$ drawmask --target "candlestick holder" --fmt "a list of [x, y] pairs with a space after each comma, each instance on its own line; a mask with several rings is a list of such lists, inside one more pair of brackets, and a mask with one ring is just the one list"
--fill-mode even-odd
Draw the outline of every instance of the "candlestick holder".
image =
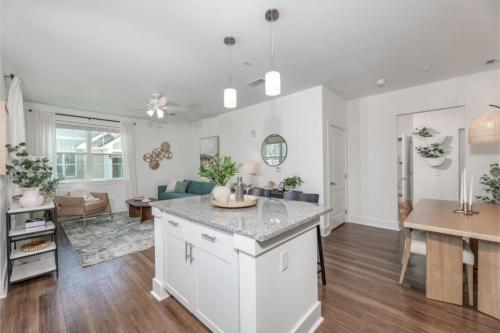
[[454, 213], [458, 213], [463, 214], [467, 216], [473, 215], [475, 214], [479, 214], [479, 212], [472, 209], [472, 204], [467, 205], [467, 203], [460, 203], [459, 209], [453, 210]]

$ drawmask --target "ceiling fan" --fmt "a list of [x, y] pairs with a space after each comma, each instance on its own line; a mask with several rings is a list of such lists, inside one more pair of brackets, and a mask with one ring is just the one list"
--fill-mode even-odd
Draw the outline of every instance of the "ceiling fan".
[[189, 111], [189, 108], [185, 107], [179, 106], [168, 105], [168, 100], [166, 96], [163, 96], [159, 93], [153, 93], [151, 98], [147, 102], [145, 107], [137, 110], [142, 110], [146, 112], [146, 113], [150, 118], [163, 119], [165, 115], [169, 116], [173, 116], [179, 113]]

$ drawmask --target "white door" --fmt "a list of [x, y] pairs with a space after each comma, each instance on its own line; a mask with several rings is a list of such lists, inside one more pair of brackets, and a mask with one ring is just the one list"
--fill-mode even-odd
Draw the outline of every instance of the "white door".
[[411, 137], [407, 135], [402, 135], [401, 148], [401, 192], [402, 200], [403, 202], [408, 200], [411, 201], [411, 158], [412, 148]]
[[165, 236], [166, 245], [165, 266], [166, 272], [165, 272], [167, 288], [168, 292], [187, 308], [191, 310], [192, 296], [192, 267], [189, 256], [189, 243], [187, 240], [180, 237], [169, 232], [166, 232], [166, 238]]
[[329, 203], [333, 210], [329, 215], [330, 228], [334, 229], [346, 221], [346, 204], [345, 200], [346, 190], [346, 164], [345, 160], [346, 150], [346, 145], [345, 130], [339, 128], [334, 126], [329, 126]]
[[202, 246], [201, 244], [195, 248], [193, 265], [194, 269], [195, 300], [194, 309], [198, 318], [214, 332], [237, 332], [239, 329], [239, 295], [238, 272], [237, 258], [229, 254], [214, 247]]

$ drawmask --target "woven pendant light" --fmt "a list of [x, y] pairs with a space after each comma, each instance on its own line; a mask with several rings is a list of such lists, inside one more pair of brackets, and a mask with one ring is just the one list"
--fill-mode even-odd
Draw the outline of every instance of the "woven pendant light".
[[[493, 110], [490, 112], [484, 113], [480, 115], [472, 120], [469, 126], [469, 143], [472, 144], [491, 143], [500, 142], [500, 111]], [[500, 107], [493, 105], [489, 105], [492, 107], [498, 108]]]

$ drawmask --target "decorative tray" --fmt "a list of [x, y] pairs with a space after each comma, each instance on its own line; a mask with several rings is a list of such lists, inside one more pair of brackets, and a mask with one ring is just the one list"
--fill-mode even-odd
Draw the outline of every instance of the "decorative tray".
[[258, 197], [249, 195], [245, 195], [244, 200], [242, 201], [235, 201], [234, 199], [234, 195], [231, 195], [230, 199], [226, 202], [220, 201], [218, 201], [212, 198], [210, 202], [212, 205], [217, 207], [224, 208], [228, 208], [232, 209], [237, 208], [242, 208], [251, 207], [257, 205], [258, 199]]
[[25, 244], [21, 246], [21, 251], [26, 252], [32, 252], [44, 249], [45, 248], [49, 245], [49, 241], [45, 240], [37, 240]]

